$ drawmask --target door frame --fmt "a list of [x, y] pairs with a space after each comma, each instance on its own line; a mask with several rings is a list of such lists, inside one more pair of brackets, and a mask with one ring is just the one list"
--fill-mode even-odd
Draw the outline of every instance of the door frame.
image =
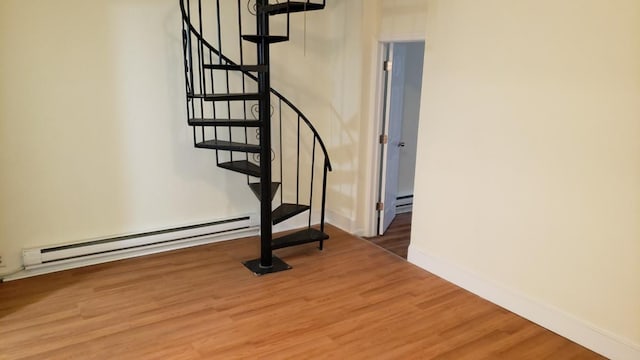
[[378, 233], [378, 211], [376, 207], [378, 200], [380, 185], [380, 174], [381, 170], [380, 145], [378, 140], [383, 123], [384, 116], [383, 112], [384, 76], [383, 68], [384, 64], [384, 56], [385, 44], [390, 43], [415, 42], [425, 42], [425, 59], [427, 46], [426, 36], [416, 35], [415, 36], [381, 37], [377, 42], [373, 50], [372, 58], [376, 59], [371, 74], [371, 83], [376, 85], [373, 92], [374, 99], [370, 103], [370, 112], [373, 122], [369, 128], [369, 133], [367, 134], [369, 141], [369, 157], [372, 162], [365, 186], [368, 190], [368, 201], [364, 202], [371, 205], [365, 210], [368, 226], [365, 230], [365, 236], [376, 236]]

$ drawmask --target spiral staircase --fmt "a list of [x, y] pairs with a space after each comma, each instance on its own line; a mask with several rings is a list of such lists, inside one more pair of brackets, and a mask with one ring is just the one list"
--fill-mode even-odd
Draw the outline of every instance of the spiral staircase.
[[[254, 273], [260, 275], [290, 269], [289, 265], [272, 254], [274, 250], [318, 241], [320, 251], [328, 236], [324, 231], [327, 177], [331, 164], [325, 145], [312, 123], [294, 104], [270, 86], [270, 44], [288, 41], [290, 37], [290, 14], [324, 9], [325, 2], [298, 1], [240, 0], [179, 0], [182, 17], [182, 32], [188, 123], [193, 129], [193, 141], [196, 148], [215, 151], [217, 166], [245, 176], [248, 187], [260, 201], [260, 258], [248, 261], [243, 264]], [[306, 228], [273, 239], [273, 225], [305, 216]], [[231, 51], [237, 56], [235, 61], [223, 53], [223, 44], [228, 55]], [[246, 52], [245, 45], [257, 48], [253, 55]], [[276, 32], [270, 29], [272, 17], [275, 21]], [[229, 39], [234, 39], [234, 44], [229, 44]], [[233, 14], [238, 18], [230, 19]]]

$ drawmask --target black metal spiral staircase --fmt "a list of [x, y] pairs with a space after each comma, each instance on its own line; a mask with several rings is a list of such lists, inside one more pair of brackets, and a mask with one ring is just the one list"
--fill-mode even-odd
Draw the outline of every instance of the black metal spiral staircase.
[[[290, 40], [290, 13], [325, 9], [325, 1], [316, 4], [310, 1], [283, 1], [269, 4], [269, 0], [239, 0], [235, 1], [225, 0], [222, 6], [220, 0], [179, 0], [181, 9], [188, 123], [193, 129], [194, 147], [215, 150], [217, 166], [246, 176], [248, 186], [259, 199], [261, 206], [261, 258], [245, 262], [245, 266], [258, 275], [285, 270], [292, 267], [272, 254], [273, 250], [318, 241], [320, 251], [328, 235], [324, 232], [327, 174], [331, 169], [331, 163], [325, 146], [317, 131], [305, 115], [285, 97], [270, 87], [270, 44]], [[272, 226], [308, 211], [307, 227], [302, 230], [274, 239], [272, 235]], [[237, 31], [237, 44], [232, 44], [239, 56], [238, 63], [223, 54], [223, 31], [228, 37], [229, 31]], [[270, 17], [286, 14], [286, 35], [270, 34]], [[256, 34], [244, 34], [243, 12], [255, 17]], [[245, 63], [244, 42], [257, 44], [255, 62]], [[236, 30], [221, 25], [234, 11], [237, 15]], [[314, 195], [320, 197], [319, 216], [315, 216]], [[215, 16], [217, 27], [206, 27], [213, 22], [202, 21]], [[213, 34], [215, 46], [207, 40], [208, 34]], [[314, 180], [321, 173], [321, 181]], [[252, 139], [251, 130], [257, 135]]]

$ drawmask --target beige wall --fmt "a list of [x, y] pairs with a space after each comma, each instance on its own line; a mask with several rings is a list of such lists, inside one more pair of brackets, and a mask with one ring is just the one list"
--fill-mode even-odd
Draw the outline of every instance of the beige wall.
[[193, 149], [190, 129], [186, 125], [180, 34], [180, 19], [176, 0], [58, 0], [2, 0], [0, 4], [0, 196], [0, 251], [9, 264], [0, 273], [11, 271], [20, 266], [20, 251], [24, 247], [52, 244], [208, 221], [256, 211], [258, 203], [253, 194], [243, 186], [243, 177], [216, 168], [213, 152]]
[[635, 0], [516, 0], [433, 0], [428, 2], [426, 60], [419, 136], [412, 244], [413, 249], [443, 260], [484, 279], [552, 307], [636, 345], [640, 343], [640, 4]]
[[380, 6], [379, 18], [380, 26], [380, 39], [387, 41], [415, 39], [423, 39], [425, 34], [425, 18], [430, 5], [429, 1], [411, 0], [380, 0]]
[[425, 31], [426, 2], [419, 0], [352, 0], [346, 1], [329, 2], [330, 6], [340, 10], [333, 13], [335, 25], [329, 29], [334, 35], [334, 72], [332, 76], [334, 82], [332, 106], [334, 113], [331, 123], [332, 158], [337, 165], [329, 183], [328, 219], [334, 224], [348, 231], [361, 235], [373, 235], [375, 220], [372, 215], [376, 200], [371, 179], [376, 177], [378, 154], [372, 150], [379, 130], [376, 125], [378, 115], [376, 105], [378, 80], [378, 57], [380, 53], [380, 42], [404, 39], [424, 39]]
[[[307, 15], [307, 55], [300, 51], [304, 38], [274, 47], [275, 68], [287, 76], [274, 76], [273, 83], [310, 115], [328, 144], [336, 171], [329, 178], [328, 208], [335, 222], [360, 233], [371, 227], [369, 178], [374, 166], [375, 69], [378, 40], [427, 37], [417, 168], [413, 242], [415, 250], [443, 259], [484, 278], [566, 312], [585, 322], [640, 344], [640, 240], [640, 18], [640, 4], [633, 0], [524, 0], [516, 2], [505, 0], [351, 0], [330, 2], [327, 12]], [[174, 0], [27, 1], [7, 0], [0, 3], [0, 253], [8, 260], [7, 271], [18, 266], [20, 248], [179, 225], [254, 211], [257, 203], [234, 174], [215, 169], [212, 153], [192, 149], [189, 129], [185, 126], [178, 17]], [[295, 31], [305, 29], [302, 18], [292, 24]]]
[[333, 9], [332, 42], [334, 46], [334, 54], [331, 59], [332, 72], [331, 77], [332, 85], [330, 89], [331, 98], [330, 102], [331, 114], [327, 120], [330, 128], [328, 138], [334, 170], [329, 179], [328, 204], [328, 221], [349, 231], [355, 231], [357, 224], [356, 220], [358, 215], [357, 203], [361, 198], [361, 187], [358, 183], [359, 173], [365, 165], [357, 156], [362, 139], [363, 109], [361, 104], [365, 87], [361, 86], [367, 77], [363, 76], [366, 69], [363, 38], [367, 24], [366, 8], [361, 0], [355, 1], [330, 2], [329, 6]]
[[[289, 42], [273, 45], [272, 50], [272, 86], [288, 98], [312, 121], [328, 148], [334, 171], [329, 174], [327, 187], [327, 207], [334, 218], [350, 218], [353, 214], [354, 193], [357, 187], [353, 184], [353, 174], [358, 165], [349, 150], [353, 143], [357, 143], [359, 120], [353, 113], [360, 110], [359, 101], [348, 102], [349, 97], [344, 95], [358, 89], [357, 86], [346, 88], [344, 84], [353, 83], [352, 79], [359, 76], [356, 70], [359, 66], [358, 50], [361, 42], [358, 35], [347, 32], [351, 24], [344, 21], [349, 14], [359, 14], [358, 2], [330, 1], [325, 10], [291, 16], [291, 37]], [[284, 17], [272, 17], [272, 21], [283, 26]], [[284, 28], [281, 26], [275, 25], [271, 28]]]

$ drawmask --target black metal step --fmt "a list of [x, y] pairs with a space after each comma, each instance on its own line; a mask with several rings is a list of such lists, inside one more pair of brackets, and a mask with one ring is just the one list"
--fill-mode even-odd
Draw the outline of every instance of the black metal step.
[[261, 122], [257, 120], [235, 119], [224, 119], [202, 118], [195, 118], [187, 120], [190, 126], [222, 126], [245, 127], [259, 127], [261, 124]]
[[260, 43], [262, 40], [262, 38], [266, 38], [267, 42], [270, 43], [276, 43], [288, 41], [290, 39], [286, 36], [273, 36], [267, 35], [269, 36], [251, 35], [242, 35], [242, 38], [247, 41], [255, 43]]
[[305, 205], [284, 203], [277, 208], [272, 212], [272, 221], [274, 225], [286, 220], [305, 211], [310, 209], [310, 207]]
[[270, 15], [274, 15], [290, 13], [294, 13], [308, 11], [320, 10], [325, 8], [324, 4], [311, 3], [302, 1], [292, 1], [290, 2], [286, 2], [275, 4], [271, 4], [266, 6], [262, 8], [262, 11]]
[[204, 69], [221, 70], [241, 71], [258, 72], [267, 72], [269, 68], [265, 65], [240, 65], [218, 64], [204, 64]]
[[243, 152], [252, 153], [260, 153], [260, 146], [258, 145], [233, 142], [221, 140], [208, 140], [196, 144], [195, 147], [200, 148], [223, 150]]
[[218, 164], [218, 167], [243, 174], [255, 177], [260, 177], [261, 173], [259, 165], [257, 165], [246, 160], [239, 160], [237, 161], [227, 162]]
[[[261, 192], [261, 188], [260, 183], [250, 183], [249, 186], [250, 188], [257, 197], [259, 201], [260, 200], [262, 199]], [[271, 200], [273, 200], [281, 184], [278, 182], [273, 182], [271, 185]]]
[[189, 97], [190, 98], [202, 99], [206, 101], [241, 101], [245, 100], [247, 101], [254, 100], [258, 100], [262, 99], [261, 94], [257, 93], [230, 93], [226, 94], [190, 94]]
[[328, 239], [330, 237], [328, 235], [318, 230], [312, 228], [308, 228], [303, 230], [278, 238], [272, 240], [272, 245], [271, 247], [273, 250], [282, 248], [304, 244]]

